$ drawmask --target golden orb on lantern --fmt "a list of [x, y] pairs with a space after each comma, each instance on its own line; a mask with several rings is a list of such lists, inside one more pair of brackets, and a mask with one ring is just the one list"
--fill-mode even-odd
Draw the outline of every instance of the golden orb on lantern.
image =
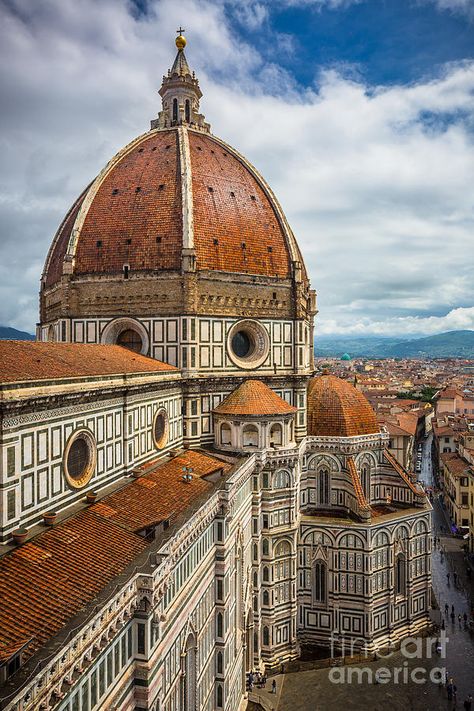
[[175, 43], [178, 50], [183, 50], [186, 45], [186, 40], [184, 36], [180, 34], [178, 37], [176, 37]]

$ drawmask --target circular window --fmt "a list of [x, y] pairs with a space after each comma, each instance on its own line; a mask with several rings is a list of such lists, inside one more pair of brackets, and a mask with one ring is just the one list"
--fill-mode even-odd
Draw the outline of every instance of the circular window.
[[94, 437], [90, 431], [86, 430], [82, 430], [73, 434], [69, 439], [64, 453], [63, 462], [64, 472], [69, 485], [75, 488], [81, 488], [89, 482], [93, 474], [96, 461], [96, 443]]
[[231, 347], [233, 351], [239, 358], [243, 358], [247, 357], [251, 354], [252, 350], [252, 342], [248, 334], [244, 330], [240, 330], [235, 333], [232, 339]]
[[259, 367], [266, 360], [269, 350], [269, 339], [267, 331], [260, 323], [250, 320], [242, 320], [233, 325], [228, 334], [228, 339], [227, 343], [229, 356], [236, 365], [241, 368], [251, 369]]
[[111, 321], [104, 328], [101, 335], [101, 342], [107, 344], [119, 345], [135, 352], [147, 355], [149, 351], [149, 337], [144, 325], [135, 319], [129, 318], [119, 318]]
[[131, 329], [126, 329], [119, 334], [117, 338], [117, 345], [124, 347], [137, 353], [141, 353], [143, 346], [143, 342], [141, 337], [139, 333]]
[[157, 449], [162, 449], [166, 444], [168, 440], [168, 432], [169, 428], [168, 417], [166, 410], [164, 408], [160, 408], [156, 413], [154, 417], [153, 424], [153, 437], [155, 445]]

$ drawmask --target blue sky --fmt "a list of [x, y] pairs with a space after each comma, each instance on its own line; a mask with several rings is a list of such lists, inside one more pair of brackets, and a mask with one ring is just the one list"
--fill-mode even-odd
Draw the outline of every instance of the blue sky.
[[175, 29], [181, 24], [186, 28], [188, 61], [197, 74], [204, 94], [201, 107], [214, 132], [249, 158], [264, 175], [279, 198], [302, 249], [319, 302], [317, 329], [320, 333], [428, 334], [455, 328], [474, 328], [474, 67], [474, 0], [146, 0], [34, 0], [0, 0], [0, 67], [2, 164], [0, 181], [0, 323], [32, 330], [37, 319], [37, 291], [44, 259], [59, 222], [76, 197], [120, 147], [147, 129], [160, 107], [157, 93], [162, 75], [173, 62]]
[[[269, 61], [276, 61], [294, 76], [297, 81], [305, 86], [312, 85], [320, 67], [335, 66], [339, 68], [346, 66], [347, 70], [360, 73], [369, 84], [409, 83], [434, 74], [446, 63], [474, 58], [474, 27], [467, 12], [440, 9], [434, 3], [405, 0], [367, 0], [337, 7], [308, 3], [289, 7], [277, 2], [266, 5], [268, 12], [264, 23], [253, 28], [247, 23], [240, 22], [231, 8], [229, 14], [234, 18], [246, 41], [257, 46]], [[271, 39], [276, 34], [288, 37], [288, 51], [282, 51]]]

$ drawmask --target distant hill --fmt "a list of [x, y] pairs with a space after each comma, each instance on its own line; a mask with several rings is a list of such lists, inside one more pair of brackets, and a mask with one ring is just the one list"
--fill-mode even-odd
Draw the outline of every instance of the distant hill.
[[431, 336], [414, 338], [367, 336], [358, 337], [352, 336], [317, 336], [315, 340], [315, 356], [320, 357], [340, 357], [345, 353], [349, 353], [351, 357], [386, 358], [432, 358], [455, 357], [474, 359], [474, 330], [460, 330], [446, 332]]
[[474, 359], [474, 330], [460, 330], [458, 331], [451, 331], [427, 337], [402, 342], [395, 345], [388, 349], [387, 355], [395, 357], [430, 357], [434, 358], [447, 357], [456, 357]]
[[0, 340], [35, 340], [35, 336], [26, 332], [18, 330], [12, 327], [0, 326]]

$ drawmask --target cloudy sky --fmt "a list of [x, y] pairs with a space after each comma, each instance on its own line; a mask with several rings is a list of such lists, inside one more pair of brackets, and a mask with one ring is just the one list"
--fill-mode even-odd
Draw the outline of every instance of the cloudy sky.
[[186, 28], [188, 61], [198, 74], [204, 95], [201, 106], [215, 133], [251, 159], [275, 190], [300, 242], [319, 301], [319, 333], [426, 334], [474, 326], [474, 0], [157, 0], [0, 0], [1, 164], [0, 187], [0, 323], [32, 331], [37, 318], [37, 290], [44, 259], [57, 226], [71, 203], [116, 151], [147, 128], [158, 111], [161, 76], [173, 62], [175, 30], [180, 24]]

